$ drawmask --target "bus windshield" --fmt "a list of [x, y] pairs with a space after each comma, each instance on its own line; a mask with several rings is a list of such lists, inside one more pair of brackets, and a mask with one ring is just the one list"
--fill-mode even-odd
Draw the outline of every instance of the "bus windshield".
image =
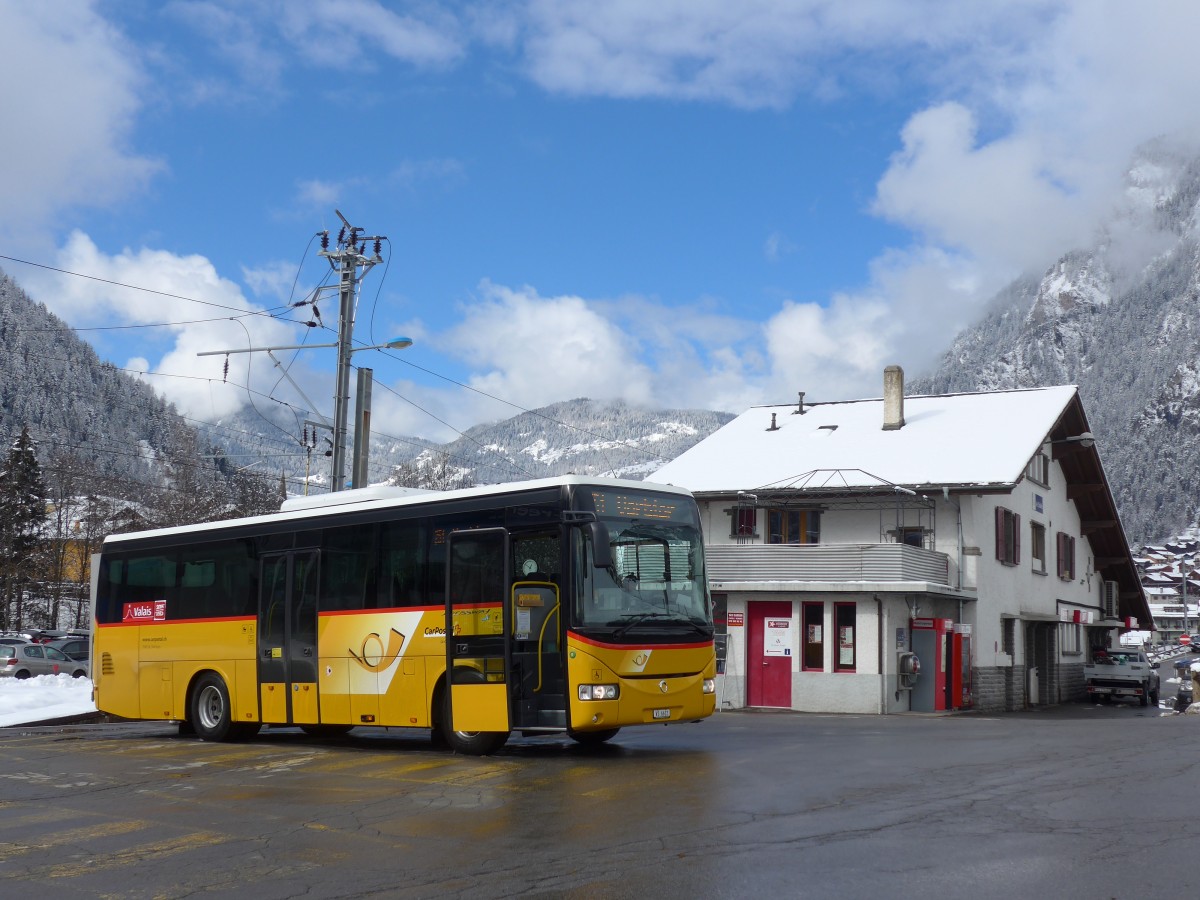
[[636, 632], [669, 630], [680, 637], [709, 637], [712, 633], [711, 611], [706, 587], [700, 532], [694, 525], [674, 522], [650, 522], [633, 519], [603, 521], [608, 530], [612, 566], [596, 568], [589, 538], [578, 541], [583, 556], [577, 569], [581, 577], [575, 605], [574, 624], [579, 627], [603, 629], [613, 641]]

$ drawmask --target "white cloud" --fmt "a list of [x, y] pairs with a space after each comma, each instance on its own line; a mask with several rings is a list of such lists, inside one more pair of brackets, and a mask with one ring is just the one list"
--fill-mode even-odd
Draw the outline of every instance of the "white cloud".
[[127, 143], [141, 105], [138, 94], [144, 82], [134, 53], [121, 35], [95, 13], [96, 4], [87, 0], [64, 0], [54, 3], [28, 3], [21, 0], [0, 0], [0, 121], [4, 122], [4, 166], [7, 177], [0, 198], [0, 242], [13, 249], [28, 249], [64, 211], [77, 206], [105, 206], [141, 187], [162, 165], [130, 150]]
[[876, 210], [925, 236], [932, 243], [966, 250], [973, 255], [997, 259], [1018, 270], [1035, 262], [1047, 263], [1064, 250], [1087, 238], [1096, 221], [1096, 195], [1080, 193], [1081, 185], [1058, 178], [1048, 165], [1053, 158], [1035, 135], [1003, 137], [981, 146], [977, 141], [975, 116], [959, 103], [947, 103], [920, 112], [909, 120], [902, 134], [904, 150], [895, 156], [878, 186]]
[[764, 244], [764, 257], [770, 262], [778, 262], [781, 258], [794, 254], [797, 249], [796, 245], [780, 232], [776, 231], [769, 234]]
[[517, 290], [486, 283], [481, 286], [482, 300], [463, 309], [463, 321], [438, 340], [439, 350], [468, 361], [477, 373], [469, 379], [472, 387], [530, 408], [573, 397], [599, 395], [623, 398], [634, 403], [648, 403], [653, 398], [650, 369], [639, 360], [641, 348], [635, 338], [612, 323], [580, 297], [541, 298], [531, 287]]
[[[75, 327], [122, 324], [162, 326], [137, 330], [142, 342], [127, 367], [160, 374], [144, 378], [185, 414], [208, 420], [236, 411], [248, 402], [245, 385], [256, 391], [267, 391], [280, 377], [266, 354], [230, 354], [228, 373], [224, 368], [226, 356], [198, 357], [198, 352], [298, 343], [293, 329], [272, 317], [260, 314], [261, 308], [247, 301], [236, 284], [220, 276], [208, 260], [199, 255], [181, 256], [153, 249], [125, 250], [115, 255], [103, 254], [87, 236], [75, 231], [60, 252], [56, 264], [66, 271], [87, 273], [91, 278], [42, 275], [29, 280], [30, 292]], [[302, 361], [291, 372], [302, 383], [310, 377]], [[137, 285], [141, 290], [120, 285]]]
[[266, 263], [252, 268], [243, 266], [242, 275], [246, 286], [257, 296], [265, 296], [285, 303], [303, 298], [294, 294], [294, 288], [303, 294], [303, 287], [297, 287], [297, 273], [296, 264], [283, 261], [277, 261], [272, 263]]
[[[546, 90], [571, 94], [636, 98], [655, 97], [723, 102], [746, 108], [783, 107], [804, 91], [825, 98], [839, 97], [851, 86], [888, 90], [896, 84], [896, 57], [903, 56], [907, 77], [922, 71], [928, 76], [945, 68], [940, 54], [973, 52], [983, 32], [999, 42], [1011, 40], [1055, 4], [1041, 0], [1018, 0], [1002, 5], [948, 4], [926, 0], [861, 0], [851, 4], [836, 0], [747, 0], [734, 4], [716, 0], [615, 0], [601, 4], [583, 0], [533, 0], [524, 11], [524, 61], [530, 77]], [[913, 51], [937, 50], [923, 59]]]

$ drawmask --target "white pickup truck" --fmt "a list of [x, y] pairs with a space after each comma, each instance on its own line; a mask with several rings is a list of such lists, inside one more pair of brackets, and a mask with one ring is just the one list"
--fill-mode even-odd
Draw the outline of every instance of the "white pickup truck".
[[1084, 666], [1084, 674], [1089, 698], [1108, 703], [1114, 698], [1137, 698], [1143, 707], [1152, 701], [1157, 707], [1159, 700], [1160, 677], [1157, 670], [1160, 664], [1151, 661], [1143, 650], [1131, 648], [1095, 649], [1093, 664]]

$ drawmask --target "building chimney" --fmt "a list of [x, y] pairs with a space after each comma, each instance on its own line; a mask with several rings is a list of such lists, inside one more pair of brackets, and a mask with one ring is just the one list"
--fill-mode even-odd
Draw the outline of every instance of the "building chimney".
[[900, 430], [905, 424], [903, 408], [904, 399], [903, 394], [903, 369], [897, 365], [892, 365], [885, 368], [884, 373], [884, 413], [883, 430]]

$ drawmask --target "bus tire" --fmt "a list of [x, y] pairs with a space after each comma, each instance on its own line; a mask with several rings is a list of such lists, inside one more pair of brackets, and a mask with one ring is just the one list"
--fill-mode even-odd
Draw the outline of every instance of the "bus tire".
[[[442, 691], [442, 706], [440, 720], [440, 734], [451, 751], [465, 755], [481, 756], [490, 755], [498, 751], [508, 740], [509, 732], [476, 732], [454, 731], [451, 726], [452, 720], [450, 690], [445, 686]], [[472, 669], [455, 669], [455, 678], [457, 683], [484, 682], [483, 676]]]
[[245, 735], [245, 731], [232, 721], [232, 713], [228, 690], [223, 679], [215, 673], [209, 671], [198, 678], [193, 689], [189, 713], [189, 719], [197, 736], [206, 741], [221, 742], [235, 740]]
[[569, 737], [578, 743], [585, 746], [593, 746], [602, 744], [609, 741], [619, 733], [620, 727], [596, 731], [576, 731], [572, 729], [568, 729], [568, 733]]

